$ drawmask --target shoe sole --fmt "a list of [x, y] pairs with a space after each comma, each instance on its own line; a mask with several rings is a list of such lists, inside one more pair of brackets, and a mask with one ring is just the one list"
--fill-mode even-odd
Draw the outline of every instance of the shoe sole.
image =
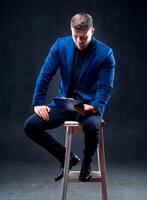
[[79, 176], [79, 180], [83, 182], [87, 182], [90, 181], [91, 177], [92, 179], [92, 174], [88, 179], [80, 179], [80, 178]]

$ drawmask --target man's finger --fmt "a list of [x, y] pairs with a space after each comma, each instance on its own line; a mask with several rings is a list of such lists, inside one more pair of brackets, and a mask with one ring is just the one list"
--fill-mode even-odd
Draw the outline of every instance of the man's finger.
[[49, 113], [51, 109], [47, 106], [46, 108]]
[[38, 109], [34, 109], [34, 111], [40, 118], [41, 116], [41, 114]]
[[39, 111], [35, 111], [36, 114], [40, 117], [42, 117]]
[[48, 112], [45, 108], [43, 111], [42, 109], [41, 115], [44, 120], [48, 120]]
[[50, 109], [48, 106], [35, 106], [34, 109], [34, 111], [37, 115], [45, 120], [48, 120], [49, 119], [49, 115]]

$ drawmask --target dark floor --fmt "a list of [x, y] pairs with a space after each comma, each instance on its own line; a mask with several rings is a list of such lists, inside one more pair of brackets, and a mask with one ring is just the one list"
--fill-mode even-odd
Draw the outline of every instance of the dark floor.
[[[9, 161], [2, 161], [0, 164], [0, 200], [60, 200], [60, 190], [61, 182], [54, 182], [54, 178], [58, 170], [58, 166], [55, 161], [49, 162], [50, 161], [38, 162], [22, 162], [18, 161], [14, 162]], [[107, 163], [107, 174], [108, 184], [109, 200], [147, 200], [147, 166], [144, 162], [140, 162], [136, 163], [135, 161], [126, 164], [124, 163]], [[70, 183], [68, 190], [68, 200], [96, 200], [100, 199], [100, 187], [99, 183]], [[79, 170], [80, 164], [74, 168]], [[96, 167], [93, 163], [94, 170]]]

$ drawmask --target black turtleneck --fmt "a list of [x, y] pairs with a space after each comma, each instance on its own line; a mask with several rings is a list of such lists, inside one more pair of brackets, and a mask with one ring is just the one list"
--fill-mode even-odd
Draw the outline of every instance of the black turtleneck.
[[90, 43], [87, 47], [87, 48], [83, 50], [78, 50], [80, 49], [75, 48], [74, 60], [73, 65], [72, 73], [69, 86], [67, 94], [67, 97], [73, 97], [71, 98], [82, 100], [82, 99], [78, 92], [77, 93], [77, 89], [79, 82], [79, 75], [82, 64], [92, 44], [90, 44], [93, 42], [90, 42]]

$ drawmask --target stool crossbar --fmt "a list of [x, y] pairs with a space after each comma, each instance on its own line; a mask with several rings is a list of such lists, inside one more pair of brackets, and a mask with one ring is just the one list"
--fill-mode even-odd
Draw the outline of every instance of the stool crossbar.
[[[64, 175], [62, 180], [61, 191], [61, 200], [66, 200], [67, 193], [67, 189], [68, 183], [72, 182], [81, 182], [79, 179], [79, 175], [80, 171], [69, 171], [69, 166], [71, 149], [72, 135], [76, 133], [81, 133], [82, 131], [82, 129], [80, 125], [77, 121], [67, 121], [63, 124], [66, 128], [66, 133], [65, 144], [66, 150], [64, 168]], [[92, 182], [100, 182], [101, 184], [101, 192], [102, 200], [108, 200], [107, 188], [106, 173], [105, 155], [104, 146], [103, 130], [104, 124], [104, 120], [101, 121], [100, 127], [99, 142], [97, 150], [98, 169], [97, 171], [92, 171], [92, 177], [89, 182], [85, 182], [87, 183]]]

